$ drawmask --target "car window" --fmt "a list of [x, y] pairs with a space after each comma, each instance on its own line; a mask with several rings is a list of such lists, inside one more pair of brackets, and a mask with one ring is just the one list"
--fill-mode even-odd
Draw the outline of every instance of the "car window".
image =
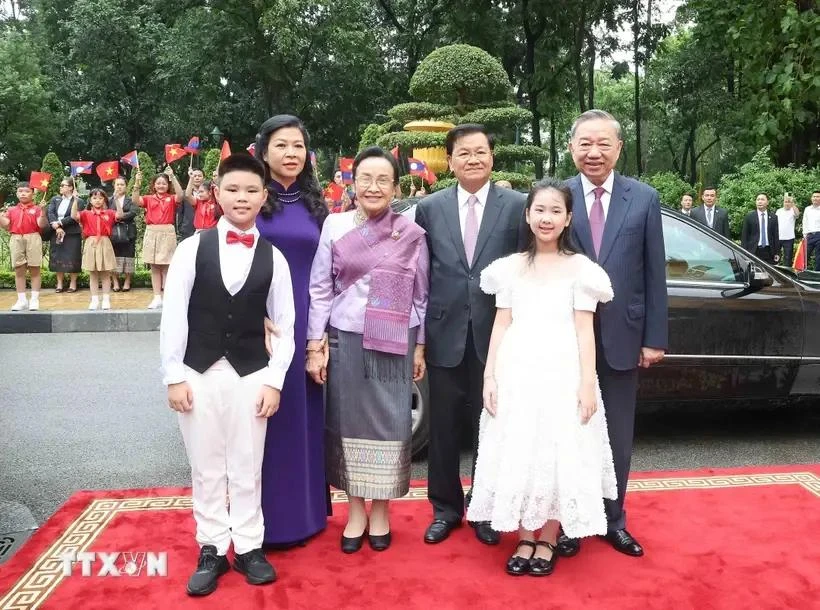
[[664, 240], [666, 255], [666, 279], [698, 281], [736, 282], [743, 281], [743, 273], [732, 249], [716, 239], [676, 218], [664, 214], [663, 219]]

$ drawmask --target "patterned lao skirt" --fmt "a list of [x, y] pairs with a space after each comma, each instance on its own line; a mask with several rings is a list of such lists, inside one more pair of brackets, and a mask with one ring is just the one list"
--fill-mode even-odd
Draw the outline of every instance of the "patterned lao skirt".
[[417, 329], [412, 327], [408, 332], [408, 353], [403, 356], [363, 349], [361, 334], [331, 329], [325, 430], [327, 476], [330, 484], [344, 491], [350, 496], [381, 500], [402, 497], [408, 492], [410, 478], [412, 422], [411, 411], [413, 358]]

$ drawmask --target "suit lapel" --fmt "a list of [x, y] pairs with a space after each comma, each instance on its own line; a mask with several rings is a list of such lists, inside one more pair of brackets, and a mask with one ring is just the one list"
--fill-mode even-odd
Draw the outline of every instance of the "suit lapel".
[[458, 206], [457, 187], [452, 187], [451, 194], [443, 207], [443, 214], [452, 238], [452, 244], [456, 249], [460, 259], [467, 271], [470, 267], [467, 261], [461, 229]]
[[573, 201], [573, 217], [572, 222], [575, 227], [575, 233], [580, 243], [578, 244], [582, 249], [590, 258], [594, 258], [595, 254], [583, 190], [580, 176], [577, 176], [571, 180], [569, 185], [572, 193]]
[[495, 186], [491, 184], [488, 194], [477, 238], [476, 246], [473, 259], [473, 266], [478, 260], [483, 249], [486, 245], [500, 215], [503, 205], [500, 194], [497, 190]]
[[603, 265], [612, 249], [612, 248], [632, 202], [632, 200], [629, 194], [630, 188], [625, 185], [617, 172], [614, 177], [613, 190], [610, 200], [609, 207], [605, 223], [599, 259], [599, 263]]

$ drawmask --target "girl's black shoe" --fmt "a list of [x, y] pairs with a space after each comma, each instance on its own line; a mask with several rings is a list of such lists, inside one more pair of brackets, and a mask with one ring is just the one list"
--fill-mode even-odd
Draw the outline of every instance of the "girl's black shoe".
[[520, 547], [525, 546], [532, 549], [532, 554], [528, 557], [523, 557], [516, 555], [511, 556], [508, 560], [506, 566], [507, 573], [514, 576], [524, 575], [529, 573], [530, 569], [530, 561], [536, 550], [536, 542], [525, 540], [520, 540], [516, 548], [516, 552]]
[[544, 546], [550, 549], [552, 553], [551, 557], [548, 559], [532, 557], [529, 560], [529, 573], [533, 576], [546, 576], [552, 574], [553, 570], [558, 558], [558, 554], [555, 545], [545, 541], [538, 541], [534, 546]]

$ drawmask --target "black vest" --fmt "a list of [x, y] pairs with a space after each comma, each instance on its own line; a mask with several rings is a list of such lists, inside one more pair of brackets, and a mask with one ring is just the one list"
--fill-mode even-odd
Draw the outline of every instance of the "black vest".
[[[188, 308], [188, 341], [183, 363], [202, 374], [224, 356], [240, 376], [246, 376], [267, 366], [269, 361], [264, 339], [264, 320], [267, 315], [266, 302], [273, 275], [272, 245], [264, 239], [258, 239], [252, 264], [246, 281], [242, 288], [232, 297], [222, 281], [217, 228], [200, 232], [200, 241], [196, 258], [196, 273]], [[243, 244], [235, 244], [230, 247], [245, 248]]]

